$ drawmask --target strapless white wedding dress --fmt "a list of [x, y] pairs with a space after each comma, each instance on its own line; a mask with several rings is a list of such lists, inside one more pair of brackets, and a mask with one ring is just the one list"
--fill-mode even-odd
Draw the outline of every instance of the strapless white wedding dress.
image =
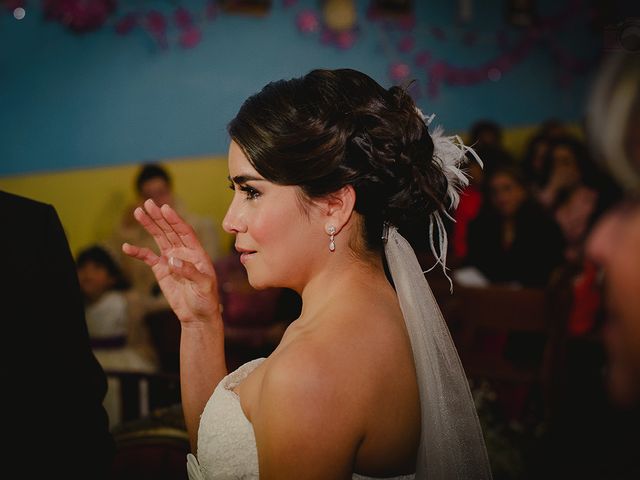
[[[190, 480], [229, 480], [233, 479], [252, 480], [259, 478], [258, 456], [253, 426], [247, 419], [242, 411], [239, 396], [232, 390], [238, 385], [256, 368], [266, 359], [260, 358], [245, 364], [225, 377], [218, 385], [206, 405], [200, 420], [198, 435], [198, 459], [192, 454], [187, 455], [187, 468]], [[393, 480], [413, 480], [415, 475], [393, 477]], [[365, 480], [374, 478], [354, 474], [352, 478], [356, 480]]]

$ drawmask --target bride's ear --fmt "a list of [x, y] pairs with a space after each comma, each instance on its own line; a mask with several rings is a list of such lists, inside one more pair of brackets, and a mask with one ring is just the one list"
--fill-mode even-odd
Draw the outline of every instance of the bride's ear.
[[325, 221], [327, 228], [330, 224], [335, 227], [337, 234], [347, 224], [355, 208], [356, 194], [352, 185], [346, 185], [339, 190], [326, 196], [320, 201], [322, 204], [322, 209], [325, 215]]

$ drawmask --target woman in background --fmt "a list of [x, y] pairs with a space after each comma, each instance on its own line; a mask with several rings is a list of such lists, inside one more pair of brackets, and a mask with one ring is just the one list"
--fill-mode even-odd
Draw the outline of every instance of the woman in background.
[[529, 194], [525, 181], [521, 173], [513, 167], [503, 167], [494, 171], [487, 181], [487, 198], [483, 212], [469, 225], [469, 251], [464, 265], [476, 267], [491, 283], [514, 284], [529, 287], [544, 287], [549, 279], [551, 272], [563, 262], [563, 250], [564, 244], [561, 231], [547, 213], [533, 201]]
[[85, 300], [85, 314], [92, 350], [108, 377], [108, 390], [104, 402], [109, 418], [111, 428], [121, 421], [120, 388], [117, 378], [109, 377], [109, 372], [157, 372], [157, 366], [146, 345], [135, 341], [139, 336], [135, 335], [136, 326], [132, 325], [129, 302], [126, 291], [129, 287], [129, 283], [108, 251], [100, 246], [96, 245], [87, 248], [79, 253], [76, 262], [80, 288]]

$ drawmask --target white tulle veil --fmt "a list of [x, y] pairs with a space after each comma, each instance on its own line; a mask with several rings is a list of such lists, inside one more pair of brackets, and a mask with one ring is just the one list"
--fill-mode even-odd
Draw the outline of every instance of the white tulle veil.
[[[421, 406], [421, 438], [417, 461], [416, 479], [441, 480], [483, 480], [492, 478], [491, 471], [481, 428], [467, 379], [449, 331], [412, 247], [393, 225], [385, 224], [383, 236], [385, 243], [385, 256], [410, 338], [417, 375]], [[460, 168], [468, 151], [479, 160], [471, 148], [464, 146], [459, 137], [445, 137], [440, 127], [431, 133], [434, 144], [434, 160], [440, 162], [449, 182], [448, 195], [449, 208], [456, 208], [459, 201], [459, 190], [468, 184], [468, 179]], [[446, 273], [446, 258], [447, 244], [445, 226], [438, 211], [432, 214], [429, 235], [432, 252]], [[427, 118], [419, 112], [429, 127], [434, 115]], [[435, 243], [433, 230], [437, 230], [438, 250]]]

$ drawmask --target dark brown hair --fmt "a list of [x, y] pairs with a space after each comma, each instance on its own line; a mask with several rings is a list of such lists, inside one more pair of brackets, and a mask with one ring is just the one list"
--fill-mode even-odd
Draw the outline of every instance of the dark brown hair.
[[383, 222], [388, 221], [404, 232], [414, 232], [419, 224], [422, 236], [427, 237], [426, 225], [430, 213], [442, 209], [447, 189], [447, 181], [440, 164], [433, 160], [434, 146], [425, 123], [416, 109], [414, 101], [404, 89], [395, 86], [386, 90], [368, 76], [355, 70], [341, 69], [337, 70], [314, 70], [300, 78], [269, 83], [259, 92], [246, 100], [228, 127], [229, 135], [243, 150], [253, 167], [266, 179], [277, 184], [299, 186], [307, 198], [317, 198], [337, 191], [347, 185], [352, 185], [356, 193], [355, 211], [362, 215], [367, 249], [380, 248]]

